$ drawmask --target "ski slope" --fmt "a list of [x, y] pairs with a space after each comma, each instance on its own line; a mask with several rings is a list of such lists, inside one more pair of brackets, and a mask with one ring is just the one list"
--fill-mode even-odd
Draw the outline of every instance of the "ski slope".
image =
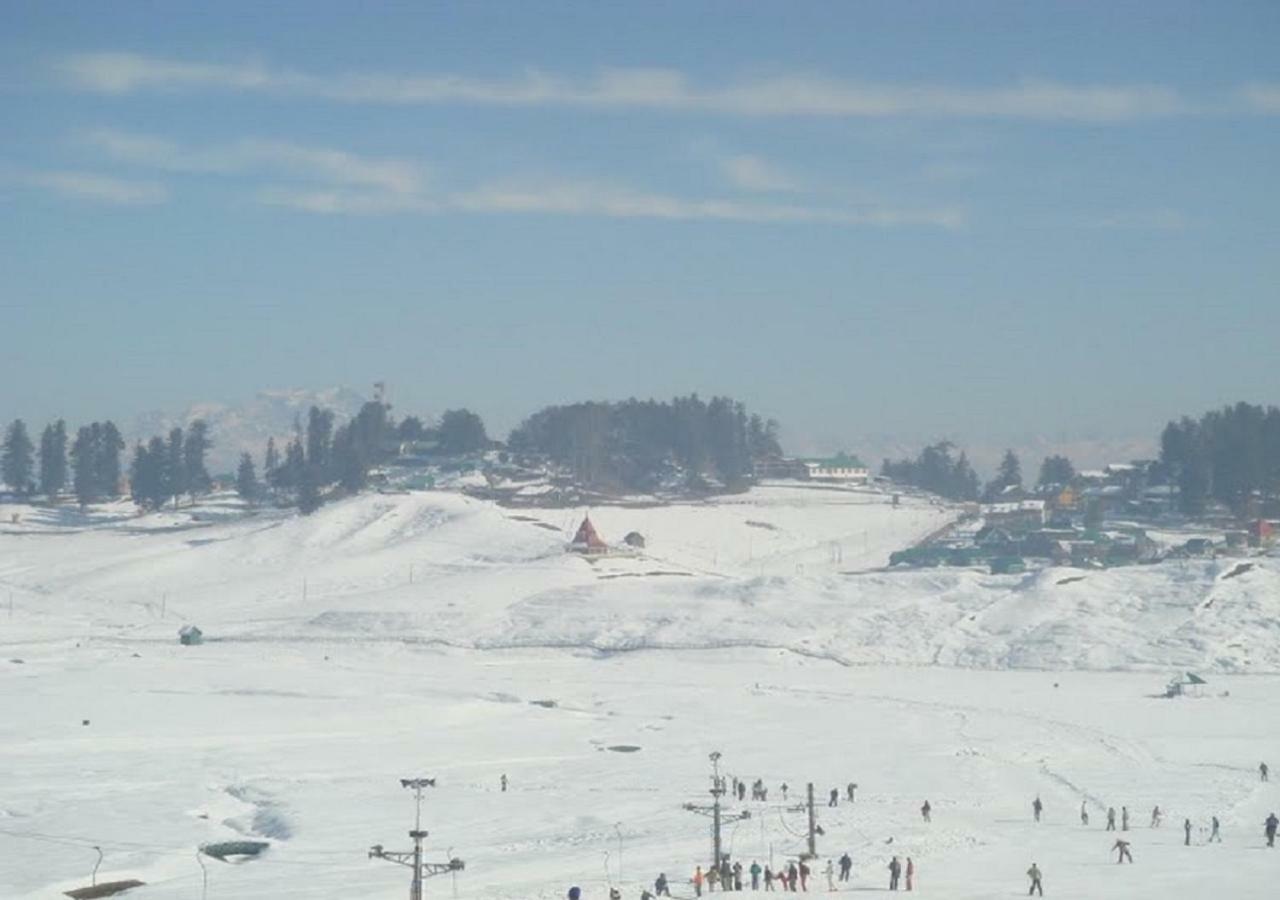
[[[371, 844], [407, 850], [414, 805], [398, 778], [437, 776], [423, 815], [433, 861], [460, 855], [468, 869], [429, 883], [427, 896], [555, 899], [575, 882], [594, 900], [616, 882], [629, 900], [661, 870], [684, 896], [693, 867], [709, 857], [706, 822], [680, 806], [707, 799], [708, 752], [721, 750], [727, 772], [768, 782], [771, 798], [725, 834], [736, 858], [782, 862], [802, 849], [804, 817], [779, 797], [779, 785], [860, 786], [856, 804], [819, 809], [821, 854], [854, 856], [852, 891], [884, 888], [889, 855], [913, 856], [921, 891], [951, 898], [988, 898], [1026, 892], [1025, 868], [1038, 861], [1049, 896], [1082, 898], [1271, 897], [1280, 854], [1261, 850], [1261, 820], [1280, 805], [1280, 782], [1259, 783], [1258, 761], [1280, 764], [1280, 563], [1271, 558], [1232, 578], [1230, 562], [1191, 561], [1101, 572], [1052, 569], [1006, 577], [973, 570], [883, 571], [888, 554], [946, 525], [956, 511], [913, 497], [894, 507], [882, 493], [773, 485], [707, 503], [591, 510], [598, 531], [612, 543], [634, 529], [647, 538], [643, 553], [588, 561], [563, 551], [584, 510], [510, 510], [448, 492], [360, 496], [303, 517], [264, 511], [246, 517], [231, 498], [136, 518], [121, 506], [79, 511], [0, 510], [0, 898], [35, 900], [87, 883], [99, 845], [105, 853], [99, 880], [134, 877], [149, 883], [128, 896], [168, 899], [200, 895], [199, 843], [250, 836], [271, 842], [262, 859], [233, 866], [207, 859], [210, 898], [403, 898], [407, 870], [366, 857]], [[1135, 867], [1117, 867], [1108, 855], [1104, 808], [1125, 804], [1133, 812]], [[1203, 698], [1156, 699], [1168, 674], [1196, 669], [1211, 682]], [[176, 629], [189, 622], [205, 630], [203, 646], [178, 647]], [[1224, 844], [1203, 845], [1210, 814], [1222, 819]], [[1030, 802], [1039, 793], [1048, 810], [1041, 826], [1031, 823]], [[1193, 818], [1195, 847], [1181, 847], [1183, 816]], [[1168, 817], [1162, 830], [1145, 827], [1156, 802]], [[917, 813], [925, 798], [935, 807], [930, 826]], [[1094, 816], [1088, 829], [1077, 820], [1082, 800]]]

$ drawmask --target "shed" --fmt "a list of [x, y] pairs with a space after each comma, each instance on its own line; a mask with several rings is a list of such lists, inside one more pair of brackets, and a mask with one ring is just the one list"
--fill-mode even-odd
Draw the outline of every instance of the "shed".
[[197, 626], [191, 625], [184, 625], [178, 633], [180, 644], [187, 646], [198, 645], [202, 643], [203, 639], [203, 633]]
[[588, 516], [585, 516], [568, 549], [572, 552], [587, 555], [603, 555], [608, 553], [609, 549], [608, 545], [600, 538]]
[[1175, 676], [1166, 687], [1165, 696], [1170, 698], [1180, 696], [1202, 696], [1203, 689], [1207, 682], [1201, 677], [1191, 672], [1185, 672], [1180, 676]]

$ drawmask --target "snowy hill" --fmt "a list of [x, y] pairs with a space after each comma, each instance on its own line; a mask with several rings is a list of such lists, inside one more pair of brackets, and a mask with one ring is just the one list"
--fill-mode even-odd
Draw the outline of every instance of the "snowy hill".
[[136, 518], [102, 511], [85, 522], [64, 511], [65, 521], [30, 514], [5, 541], [0, 585], [16, 593], [16, 627], [55, 635], [72, 623], [86, 635], [128, 634], [131, 640], [169, 640], [180, 619], [197, 623], [213, 638], [223, 641], [349, 639], [440, 643], [460, 647], [581, 647], [604, 651], [655, 648], [770, 647], [850, 663], [938, 664], [979, 668], [1182, 669], [1280, 673], [1280, 565], [1264, 560], [1237, 578], [1225, 579], [1226, 561], [1185, 561], [1093, 572], [1049, 569], [1022, 575], [994, 576], [978, 569], [882, 570], [888, 556], [952, 520], [954, 510], [916, 498], [894, 508], [883, 493], [772, 485], [705, 503], [593, 510], [592, 520], [608, 542], [636, 530], [646, 538], [644, 551], [589, 560], [564, 552], [583, 510], [511, 510], [453, 493], [369, 494], [332, 505], [309, 519], [272, 511], [241, 518], [234, 499]]
[[[554, 900], [579, 883], [587, 900], [603, 900], [613, 884], [630, 900], [665, 871], [677, 897], [692, 897], [689, 875], [708, 859], [707, 821], [682, 806], [707, 800], [707, 753], [722, 750], [726, 772], [767, 782], [769, 799], [730, 805], [751, 815], [725, 829], [726, 848], [736, 859], [781, 867], [804, 849], [805, 815], [794, 806], [806, 780], [825, 791], [857, 781], [857, 802], [821, 807], [815, 891], [826, 859], [850, 852], [855, 874], [841, 891], [882, 890], [889, 856], [914, 859], [919, 891], [964, 900], [1021, 894], [1028, 864], [1038, 861], [1052, 896], [1096, 900], [1160, 900], [1214, 896], [1259, 900], [1274, 893], [1274, 855], [1261, 851], [1261, 820], [1280, 805], [1275, 783], [1260, 783], [1256, 766], [1280, 745], [1276, 675], [1223, 675], [1280, 671], [1280, 564], [1264, 558], [1242, 575], [1209, 560], [1086, 573], [1071, 569], [1001, 577], [970, 570], [883, 571], [888, 554], [949, 522], [955, 510], [910, 497], [898, 508], [876, 492], [771, 486], [705, 503], [591, 510], [598, 532], [612, 544], [631, 530], [645, 535], [644, 551], [590, 561], [564, 552], [583, 510], [514, 510], [447, 492], [359, 496], [305, 517], [275, 511], [245, 516], [234, 497], [138, 517], [126, 503], [79, 511], [0, 507], [0, 605], [0, 708], [0, 898], [39, 900], [88, 884], [100, 849], [98, 881], [140, 879], [131, 899], [176, 900], [201, 895], [249, 900], [391, 900], [405, 896], [406, 870], [367, 856], [372, 843], [406, 851], [414, 803], [399, 778], [435, 776], [423, 810], [428, 860], [466, 859], [465, 871], [431, 882], [426, 895], [495, 900]], [[1131, 832], [1138, 865], [1115, 867], [1102, 826], [1107, 806], [1127, 805], [1138, 819], [1159, 802], [1170, 825]], [[226, 865], [194, 851], [206, 842], [244, 839], [270, 845], [258, 860]], [[1173, 668], [1197, 668], [1211, 683], [1202, 697], [1156, 698]], [[177, 645], [183, 622], [205, 629], [203, 646]], [[1208, 844], [1208, 816], [1220, 817], [1225, 842]], [[1045, 822], [1030, 822], [1030, 800], [1044, 800]], [[1183, 847], [1182, 817], [1194, 821], [1192, 847]], [[916, 812], [924, 798], [934, 807], [931, 824]]]

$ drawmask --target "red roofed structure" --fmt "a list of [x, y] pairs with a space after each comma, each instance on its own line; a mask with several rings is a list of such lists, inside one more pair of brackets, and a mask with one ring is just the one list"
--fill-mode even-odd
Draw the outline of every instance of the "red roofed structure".
[[601, 555], [609, 552], [609, 547], [599, 536], [587, 515], [581, 524], [569, 548], [573, 552], [589, 555]]

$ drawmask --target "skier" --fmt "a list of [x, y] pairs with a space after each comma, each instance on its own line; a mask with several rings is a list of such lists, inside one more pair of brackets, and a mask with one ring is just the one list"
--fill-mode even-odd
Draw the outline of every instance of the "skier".
[[1269, 781], [1269, 769], [1266, 762], [1262, 762], [1259, 767], [1260, 777], [1262, 782], [1265, 782]]
[[890, 875], [890, 890], [894, 891], [898, 890], [899, 881], [901, 869], [901, 864], [895, 855], [891, 860], [888, 868]]
[[847, 798], [850, 803], [854, 802], [855, 794], [857, 787], [857, 783], [850, 782], [847, 786]]
[[931, 805], [927, 799], [923, 804], [920, 811], [924, 822], [928, 823], [931, 822]]
[[836, 890], [835, 881], [835, 873], [834, 862], [832, 859], [828, 858], [824, 872], [827, 878], [829, 887], [829, 892], [833, 892]]
[[1107, 815], [1107, 825], [1105, 831], [1112, 832], [1116, 830], [1116, 812], [1114, 807], [1109, 807]]
[[1043, 805], [1038, 795], [1037, 796], [1032, 805], [1033, 808], [1034, 818], [1037, 823], [1041, 821], [1041, 814], [1043, 809]]
[[753, 861], [749, 871], [751, 878], [751, 882], [752, 890], [755, 891], [759, 889], [759, 883], [762, 870], [757, 861]]
[[1028, 897], [1037, 893], [1043, 897], [1043, 890], [1041, 880], [1043, 875], [1034, 861], [1032, 865], [1027, 871], [1027, 875], [1030, 880], [1030, 887], [1028, 893]]
[[839, 793], [838, 788], [832, 788], [829, 793], [829, 798], [828, 807], [838, 807]]
[[1123, 863], [1127, 859], [1129, 863], [1133, 863], [1133, 858], [1129, 849], [1130, 845], [1129, 842], [1119, 838], [1117, 838], [1115, 843], [1111, 849], [1118, 852], [1117, 864]]
[[840, 879], [843, 883], [849, 881], [852, 864], [851, 858], [846, 851], [840, 858]]
[[501, 792], [506, 792], [508, 787], [508, 776], [504, 773], [500, 777]]
[[1190, 846], [1191, 842], [1192, 823], [1188, 817], [1184, 821], [1184, 846]]
[[655, 894], [658, 896], [665, 896], [670, 897], [669, 885], [665, 873], [660, 873], [654, 884]]
[[774, 875], [770, 867], [766, 866], [763, 873], [765, 888], [766, 891], [773, 891], [774, 889], [773, 885]]
[[1082, 825], [1088, 826], [1089, 822], [1089, 816], [1086, 804], [1086, 801], [1082, 801], [1081, 805], [1080, 814]]
[[1216, 815], [1211, 818], [1211, 834], [1208, 840], [1210, 842], [1221, 842], [1219, 831], [1220, 824]]
[[1277, 827], [1280, 823], [1276, 815], [1273, 811], [1265, 821], [1265, 834], [1267, 841], [1267, 846], [1274, 849]]
[[906, 891], [913, 891], [913, 883], [915, 872], [915, 867], [912, 858], [908, 857], [906, 862], [905, 877], [905, 887]]
[[1156, 805], [1152, 811], [1150, 828], [1157, 828], [1161, 825], [1162, 814], [1158, 805]]
[[700, 865], [696, 867], [692, 880], [695, 892], [695, 896], [700, 897], [702, 894], [702, 888], [705, 878], [701, 867]]
[[1129, 831], [1129, 814], [1126, 806], [1122, 806], [1121, 817], [1122, 822], [1121, 827], [1122, 831]]

